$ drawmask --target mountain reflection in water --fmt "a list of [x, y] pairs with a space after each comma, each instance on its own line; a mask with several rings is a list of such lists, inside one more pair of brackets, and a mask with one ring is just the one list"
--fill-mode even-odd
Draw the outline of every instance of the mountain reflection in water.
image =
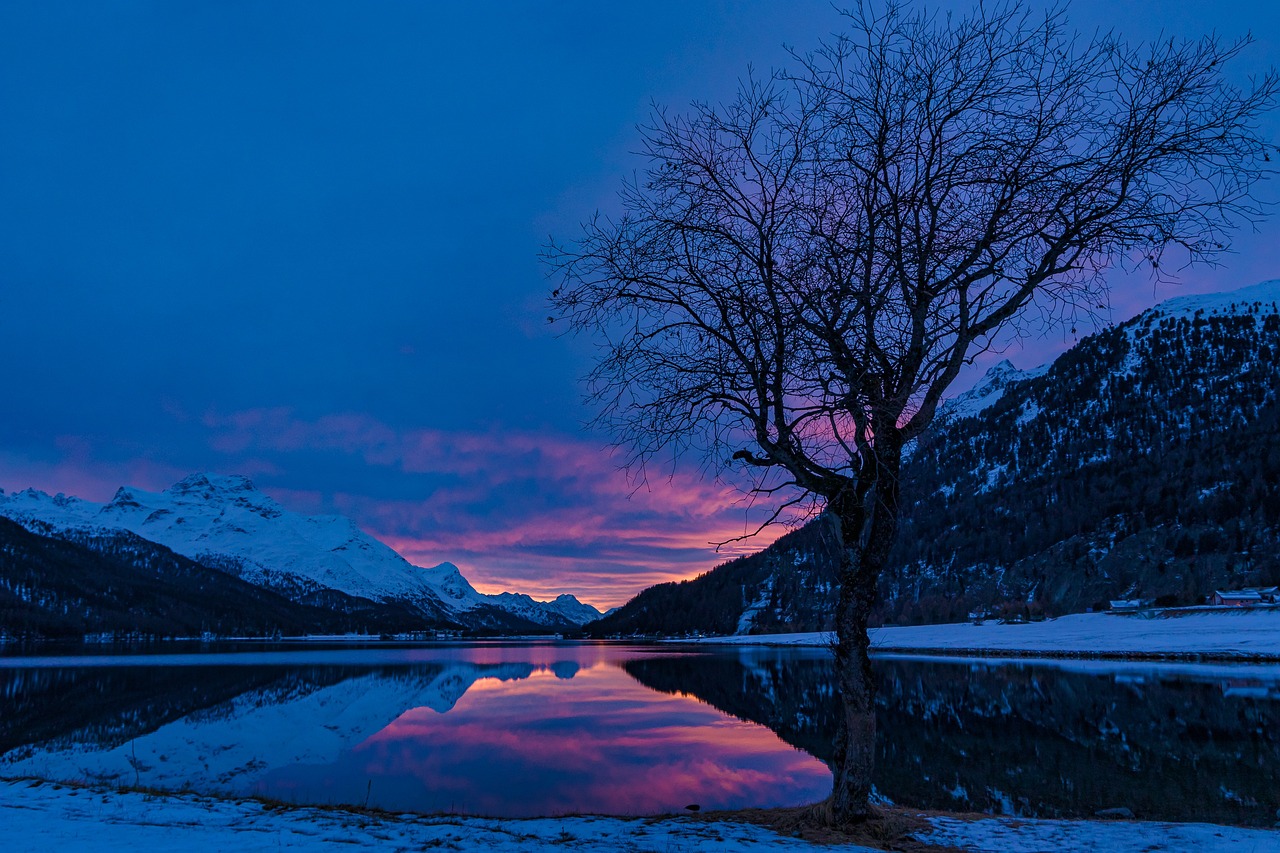
[[[309, 803], [365, 803], [391, 809], [519, 816], [575, 812], [636, 813], [678, 811], [691, 802], [709, 808], [794, 804], [822, 799], [830, 784], [831, 733], [837, 708], [830, 660], [821, 650], [676, 650], [589, 644], [538, 644], [106, 658], [60, 666], [58, 660], [22, 661], [0, 658], [0, 774], [269, 796]], [[1280, 797], [1280, 668], [880, 659], [880, 737], [876, 789], [892, 802], [915, 807], [1046, 816], [1086, 816], [1105, 808], [1125, 806], [1141, 818], [1272, 825]]]
[[659, 696], [630, 679], [615, 666], [598, 666], [578, 671], [567, 684], [561, 670], [539, 669], [518, 680], [477, 679], [447, 714], [422, 706], [411, 709], [327, 766], [298, 765], [270, 772], [258, 781], [257, 791], [307, 801], [359, 802], [368, 790], [402, 808], [494, 815], [540, 815], [576, 812], [638, 814], [678, 811], [695, 801], [708, 808], [798, 803], [820, 798], [831, 784], [825, 767], [810, 756], [786, 746], [769, 729], [733, 718], [685, 696]]
[[[17, 713], [0, 724], [0, 736], [10, 748], [0, 759], [0, 773], [266, 796], [306, 803], [366, 803], [390, 809], [514, 816], [582, 812], [636, 814], [679, 811], [692, 802], [707, 808], [796, 804], [820, 799], [830, 787], [830, 774], [822, 762], [785, 744], [770, 729], [726, 715], [691, 697], [659, 694], [637, 683], [617, 665], [628, 651], [586, 646], [487, 647], [421, 651], [421, 660], [394, 667], [307, 666], [265, 672], [252, 666], [164, 668], [165, 678], [147, 678], [149, 667], [0, 670], [5, 694], [17, 698]], [[60, 729], [41, 724], [69, 697], [127, 697], [75, 720], [66, 714]], [[236, 674], [253, 681], [247, 690], [209, 688]], [[165, 691], [165, 700], [145, 700], [140, 682]], [[18, 731], [20, 719], [41, 731], [35, 742]], [[163, 707], [161, 726], [146, 722]]]

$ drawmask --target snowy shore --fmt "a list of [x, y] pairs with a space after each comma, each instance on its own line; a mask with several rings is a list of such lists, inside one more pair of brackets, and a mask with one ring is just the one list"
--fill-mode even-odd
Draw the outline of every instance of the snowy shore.
[[[239, 853], [373, 849], [392, 851], [435, 849], [513, 853], [610, 850], [625, 853], [659, 850], [705, 853], [742, 850], [869, 853], [871, 847], [819, 844], [776, 834], [767, 828], [715, 818], [686, 817], [633, 819], [587, 816], [526, 819], [503, 819], [379, 814], [307, 807], [276, 807], [250, 800], [218, 799], [187, 794], [155, 794], [69, 786], [25, 780], [0, 781], [0, 818], [6, 850], [24, 853], [80, 850], [163, 853], [202, 853], [235, 849]], [[1193, 850], [1250, 853], [1280, 850], [1280, 831], [1198, 824], [1172, 824], [1125, 821], [1064, 821], [924, 816], [928, 829], [915, 835], [918, 841], [951, 849], [1013, 853], [1053, 850], [1135, 853], [1154, 850]]]
[[[1073, 615], [1027, 624], [970, 623], [880, 628], [869, 631], [874, 653], [969, 655], [1044, 655], [1082, 657], [1202, 658], [1224, 660], [1280, 660], [1280, 609], [1252, 610], [1226, 609], [1219, 611], [1198, 611], [1154, 617], [1103, 613]], [[804, 633], [701, 638], [684, 643], [780, 646], [827, 646], [833, 638], [827, 633]]]

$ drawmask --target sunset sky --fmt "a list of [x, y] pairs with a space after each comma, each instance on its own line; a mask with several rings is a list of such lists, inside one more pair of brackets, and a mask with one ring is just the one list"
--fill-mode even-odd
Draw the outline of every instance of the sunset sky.
[[[607, 3], [599, 2], [67, 2], [9, 0], [0, 6], [0, 409], [0, 488], [32, 487], [105, 501], [121, 483], [157, 490], [196, 470], [244, 474], [291, 510], [344, 513], [422, 566], [452, 560], [483, 591], [517, 590], [543, 597], [569, 591], [600, 607], [614, 606], [654, 582], [696, 574], [732, 555], [761, 548], [771, 536], [718, 552], [710, 544], [743, 532], [748, 514], [731, 488], [701, 479], [696, 462], [650, 472], [648, 484], [627, 481], [602, 434], [587, 432], [580, 378], [589, 364], [591, 341], [560, 338], [546, 322], [548, 281], [537, 254], [550, 235], [570, 240], [593, 210], [613, 210], [620, 179], [638, 167], [636, 130], [655, 102], [679, 110], [691, 101], [728, 99], [746, 70], [787, 66], [786, 44], [808, 49], [842, 24], [826, 0]], [[1257, 41], [1236, 66], [1240, 79], [1280, 59], [1280, 13], [1271, 2], [1078, 2], [1069, 15], [1078, 28], [1112, 27], [1135, 38], [1253, 33]], [[1280, 275], [1280, 219], [1243, 233], [1221, 269], [1185, 271], [1180, 289], [1135, 279], [1115, 281], [1112, 320], [1122, 320], [1167, 296], [1243, 286]], [[1046, 360], [1072, 343], [1060, 332], [1004, 354], [1025, 368]], [[1280, 117], [1271, 115], [1267, 132], [1280, 139]], [[1280, 202], [1274, 181], [1262, 195]]]

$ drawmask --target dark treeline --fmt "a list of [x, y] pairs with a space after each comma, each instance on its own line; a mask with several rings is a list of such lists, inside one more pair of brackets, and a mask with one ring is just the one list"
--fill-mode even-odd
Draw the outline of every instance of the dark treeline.
[[324, 606], [296, 603], [275, 592], [246, 582], [226, 572], [197, 563], [154, 543], [125, 532], [80, 536], [78, 541], [38, 535], [5, 518], [0, 518], [0, 631], [14, 638], [81, 638], [89, 633], [139, 637], [262, 636], [320, 633], [411, 631], [429, 627], [420, 615], [403, 608], [348, 596]]

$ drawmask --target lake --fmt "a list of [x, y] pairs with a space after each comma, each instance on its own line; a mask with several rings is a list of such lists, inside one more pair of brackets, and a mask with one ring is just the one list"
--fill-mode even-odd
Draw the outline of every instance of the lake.
[[[0, 657], [0, 774], [276, 798], [299, 803], [368, 805], [394, 810], [514, 816], [584, 813], [631, 814], [798, 804], [820, 800], [829, 790], [832, 722], [837, 710], [830, 659], [824, 650], [703, 648], [578, 643], [484, 643], [406, 647], [264, 648], [181, 652]], [[1140, 818], [1272, 826], [1280, 806], [1280, 666], [930, 659], [877, 658], [880, 683], [877, 794], [909, 807], [1054, 817], [1090, 816], [1100, 809], [1127, 808]]]

